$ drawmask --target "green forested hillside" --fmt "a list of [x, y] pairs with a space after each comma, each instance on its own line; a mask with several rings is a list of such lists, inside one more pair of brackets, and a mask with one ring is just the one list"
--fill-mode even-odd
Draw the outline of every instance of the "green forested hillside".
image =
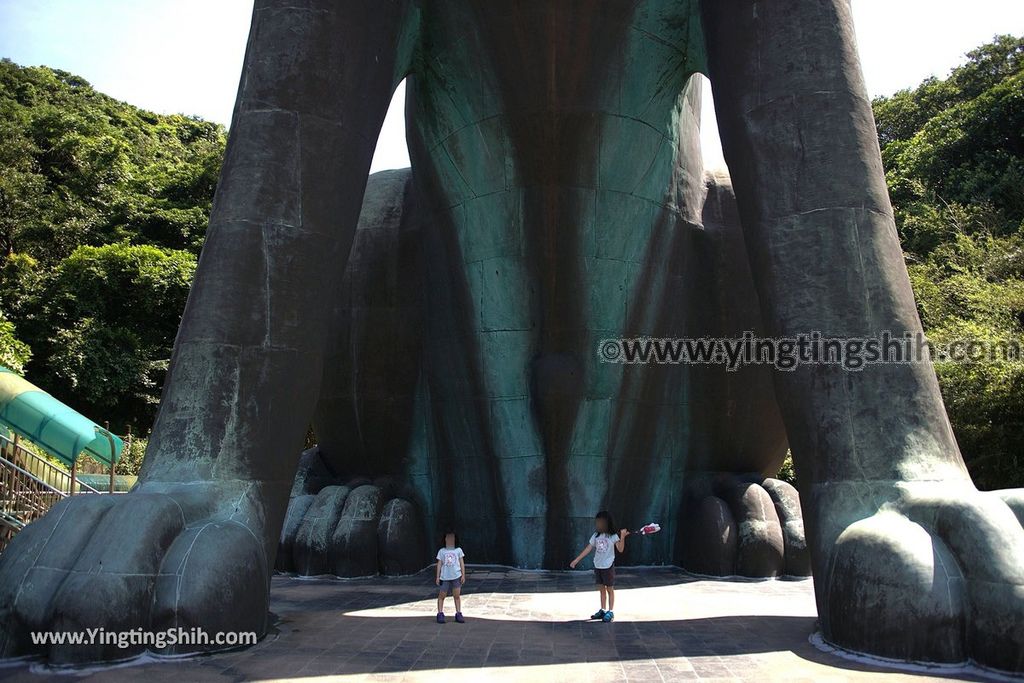
[[5, 59], [0, 67], [0, 363], [27, 371], [32, 380], [96, 420], [110, 420], [112, 429], [123, 434], [130, 424], [137, 435], [151, 423], [171, 348], [203, 239], [226, 140], [224, 127], [187, 116], [159, 116], [97, 93], [85, 80], [65, 72], [43, 68], [23, 68]]
[[[150, 426], [173, 339], [204, 235], [225, 142], [224, 128], [191, 117], [154, 115], [102, 95], [77, 76], [45, 68], [23, 68], [4, 60], [0, 67], [0, 362], [27, 371], [31, 379], [95, 419], [110, 420], [114, 430], [143, 432]], [[873, 103], [900, 235], [925, 328], [932, 340], [975, 339], [1024, 343], [1024, 41], [1005, 35], [973, 52], [947, 79], [933, 79]], [[936, 368], [951, 419], [974, 479], [984, 488], [1024, 485], [1024, 364], [985, 361], [968, 364], [941, 363]]]

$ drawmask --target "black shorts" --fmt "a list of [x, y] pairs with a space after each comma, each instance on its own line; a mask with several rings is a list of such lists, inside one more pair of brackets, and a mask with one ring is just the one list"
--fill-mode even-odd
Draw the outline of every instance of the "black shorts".
[[615, 567], [613, 566], [606, 569], [602, 569], [594, 568], [595, 584], [610, 587], [614, 587], [615, 581]]

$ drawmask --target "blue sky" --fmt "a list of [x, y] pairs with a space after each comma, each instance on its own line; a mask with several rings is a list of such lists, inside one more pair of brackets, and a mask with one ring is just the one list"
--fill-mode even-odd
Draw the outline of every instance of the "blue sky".
[[[0, 55], [21, 64], [43, 64], [75, 72], [107, 94], [157, 112], [194, 114], [225, 124], [229, 123], [250, 19], [252, 0], [0, 0]], [[943, 76], [963, 59], [963, 54], [1000, 32], [1024, 36], [1024, 1], [1010, 0], [853, 0], [858, 39], [868, 88], [872, 95], [890, 94], [903, 87], [911, 86], [931, 75]], [[381, 135], [372, 170], [408, 166], [401, 111], [405, 91], [398, 92]], [[708, 166], [722, 164], [710, 93], [706, 93], [702, 137]]]

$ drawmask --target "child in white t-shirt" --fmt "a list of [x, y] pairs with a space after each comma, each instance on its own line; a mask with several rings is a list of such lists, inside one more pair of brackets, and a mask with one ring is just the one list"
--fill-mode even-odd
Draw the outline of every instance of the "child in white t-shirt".
[[588, 544], [570, 564], [571, 568], [575, 569], [579, 562], [591, 552], [595, 550], [594, 561], [595, 582], [599, 587], [601, 609], [590, 618], [610, 622], [614, 619], [614, 595], [615, 573], [614, 563], [616, 550], [623, 552], [626, 537], [631, 533], [626, 529], [622, 529], [616, 534], [614, 530], [614, 523], [609, 512], [601, 511], [595, 516], [595, 532], [590, 538]]
[[437, 561], [435, 582], [440, 588], [437, 600], [437, 623], [445, 623], [444, 602], [448, 592], [453, 595], [456, 611], [454, 620], [458, 623], [465, 623], [461, 610], [461, 587], [465, 580], [465, 573], [464, 552], [458, 545], [457, 535], [453, 529], [447, 529], [442, 538], [442, 546], [437, 554]]

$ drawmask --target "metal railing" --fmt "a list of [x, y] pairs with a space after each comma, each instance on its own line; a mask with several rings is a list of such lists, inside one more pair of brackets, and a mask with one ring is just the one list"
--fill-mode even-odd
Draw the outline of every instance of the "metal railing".
[[[0, 455], [9, 461], [24, 468], [36, 477], [52, 487], [69, 495], [78, 492], [100, 493], [99, 490], [82, 481], [78, 477], [22, 445], [16, 436], [12, 439], [0, 434]], [[71, 490], [74, 483], [75, 491]]]
[[14, 535], [23, 527], [42, 516], [56, 503], [67, 496], [82, 493], [101, 493], [97, 489], [81, 481], [76, 475], [76, 467], [70, 473], [21, 445], [16, 437], [12, 439], [0, 434], [0, 553], [4, 550]]
[[31, 473], [3, 457], [0, 457], [0, 493], [3, 497], [2, 515], [18, 520], [24, 525], [40, 517], [67, 494], [51, 486]]
[[16, 518], [12, 517], [1, 511], [0, 512], [0, 552], [4, 549], [16, 533], [21, 530], [25, 525]]

